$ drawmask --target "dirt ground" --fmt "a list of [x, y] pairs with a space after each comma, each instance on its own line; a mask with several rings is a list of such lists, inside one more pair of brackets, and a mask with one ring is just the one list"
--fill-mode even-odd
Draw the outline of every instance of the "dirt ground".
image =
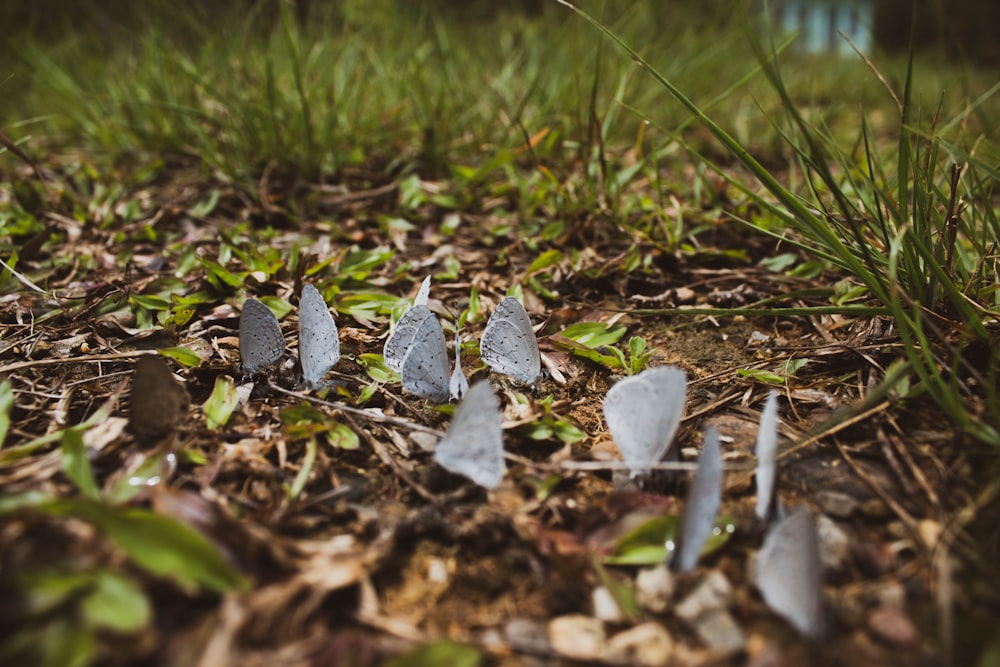
[[[281, 412], [302, 402], [269, 386], [295, 390], [291, 369], [260, 378], [224, 428], [209, 430], [202, 407], [222, 375], [246, 383], [238, 368], [238, 308], [246, 296], [278, 296], [295, 305], [304, 272], [330, 259], [309, 281], [329, 286], [348, 247], [394, 246], [397, 256], [357, 280], [344, 280], [333, 300], [343, 354], [328, 402], [349, 402], [374, 382], [358, 362], [363, 354], [381, 353], [389, 319], [360, 321], [337, 311], [338, 301], [353, 292], [412, 296], [421, 278], [457, 261], [458, 277], [434, 279], [430, 303], [444, 320], [467, 306], [472, 287], [481, 295], [482, 311], [461, 333], [477, 340], [487, 315], [544, 249], [517, 235], [486, 236], [490, 215], [465, 214], [455, 237], [441, 234], [442, 212], [428, 206], [408, 233], [386, 236], [374, 220], [395, 205], [393, 193], [372, 185], [373, 200], [336, 201], [293, 225], [273, 202], [264, 208], [229, 190], [211, 215], [199, 218], [189, 211], [204, 189], [183, 180], [129, 195], [145, 201], [143, 214], [130, 223], [96, 211], [80, 222], [57, 204], [42, 211], [50, 239], [16, 266], [49, 291], [49, 296], [23, 287], [3, 297], [0, 372], [16, 390], [6, 450], [55, 430], [82, 423], [108, 404], [112, 410], [85, 437], [90, 464], [102, 490], [148, 457], [175, 451], [178, 464], [131, 502], [199, 528], [251, 583], [248, 589], [217, 595], [146, 574], [85, 521], [22, 509], [0, 514], [0, 625], [6, 633], [26, 632], [23, 576], [38, 569], [107, 566], [138, 578], [154, 610], [153, 622], [132, 635], [98, 634], [100, 664], [374, 665], [430, 640], [446, 639], [479, 648], [485, 664], [904, 665], [971, 664], [998, 625], [993, 457], [952, 429], [930, 402], [891, 395], [864, 403], [900, 350], [890, 321], [825, 317], [710, 316], [699, 308], [736, 306], [839, 280], [831, 274], [807, 281], [765, 271], [756, 262], [775, 253], [774, 245], [721, 218], [699, 251], [666, 252], [588, 222], [549, 245], [566, 256], [543, 277], [549, 300], [525, 283], [524, 299], [544, 353], [566, 380], [546, 379], [532, 391], [489, 373], [471, 345], [463, 356], [467, 376], [489, 377], [503, 405], [508, 472], [499, 489], [488, 493], [432, 464], [427, 433], [317, 404], [328, 424], [345, 424], [359, 439], [355, 449], [333, 447], [323, 431], [301, 494], [287, 493], [307, 457], [306, 438], [290, 429]], [[647, 341], [648, 366], [677, 365], [689, 374], [687, 409], [672, 450], [692, 462], [710, 423], [720, 432], [726, 465], [722, 511], [734, 532], [689, 575], [669, 576], [658, 566], [603, 565], [629, 530], [650, 517], [683, 513], [687, 473], [658, 473], [638, 487], [609, 470], [574, 470], [572, 463], [620, 459], [600, 412], [605, 393], [622, 374], [573, 355], [559, 344], [558, 333], [579, 321], [616, 322]], [[820, 520], [826, 636], [806, 641], [764, 604], [748, 573], [764, 534], [755, 517], [754, 446], [761, 407], [772, 386], [779, 390], [780, 496], [786, 507], [805, 502]], [[191, 398], [176, 429], [161, 441], [135, 437], [126, 429], [135, 351], [168, 346], [196, 349], [201, 361], [194, 369], [171, 364]], [[182, 246], [205, 258], [220, 259], [220, 231], [282, 252], [301, 246], [303, 266], [260, 281], [252, 272], [241, 287], [220, 287], [203, 268], [179, 272]], [[56, 443], [0, 460], [3, 496], [33, 491], [75, 498]], [[186, 324], [142, 331], [127, 304], [127, 296], [148, 294], [171, 275], [182, 277], [178, 295], [205, 290], [214, 295]], [[444, 431], [451, 417], [391, 383], [379, 383], [366, 405], [397, 419]], [[684, 611], [684, 603], [703, 586], [715, 587], [720, 628]], [[586, 436], [576, 442], [531, 438], [539, 422], [575, 425]], [[777, 386], [739, 370], [782, 372], [788, 360], [807, 360]], [[440, 644], [439, 659], [399, 664], [460, 664], [458, 648]], [[280, 321], [294, 360], [297, 320], [295, 308]], [[648, 268], [630, 270], [623, 258], [637, 244]], [[593, 601], [611, 589], [618, 605]], [[230, 252], [229, 269], [246, 270]], [[798, 296], [778, 305], [810, 304]]]

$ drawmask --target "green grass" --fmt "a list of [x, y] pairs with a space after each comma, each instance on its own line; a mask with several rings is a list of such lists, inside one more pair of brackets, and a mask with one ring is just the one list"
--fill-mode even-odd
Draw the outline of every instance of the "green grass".
[[[792, 190], [762, 165], [749, 149], [612, 30], [584, 12], [576, 11], [647, 70], [663, 91], [689, 110], [761, 185], [733, 177], [704, 154], [697, 156], [757, 203], [765, 214], [744, 222], [843, 270], [862, 287], [855, 295], [888, 309], [905, 350], [904, 372], [888, 374], [895, 388], [911, 376], [918, 382], [908, 395], [928, 394], [958, 427], [982, 441], [1000, 445], [1000, 402], [995, 390], [1000, 372], [1000, 352], [994, 344], [1000, 312], [997, 290], [1000, 233], [994, 199], [1000, 178], [992, 146], [982, 134], [948, 131], [966, 126], [981, 102], [990, 99], [1000, 86], [993, 86], [978, 102], [954, 117], [943, 117], [939, 108], [931, 119], [923, 118], [913, 99], [912, 59], [899, 94], [888, 88], [899, 116], [894, 128], [898, 137], [889, 154], [883, 153], [865, 115], [860, 115], [857, 141], [845, 149], [827, 124], [807, 118], [787, 88], [777, 54], [751, 35], [750, 42], [769, 82], [781, 99], [781, 113], [770, 116], [785, 145], [792, 150], [803, 186]], [[970, 394], [979, 399], [970, 406]]]
[[[957, 424], [982, 440], [998, 443], [995, 332], [998, 305], [996, 254], [1000, 231], [996, 210], [998, 100], [990, 73], [920, 62], [880, 61], [879, 77], [859, 60], [773, 53], [757, 25], [725, 7], [711, 18], [677, 8], [665, 13], [656, 2], [630, 3], [627, 8], [582, 2], [597, 29], [555, 2], [538, 17], [509, 14], [490, 20], [461, 18], [386, 1], [375, 3], [348, 2], [333, 10], [321, 4], [305, 25], [298, 24], [287, 3], [261, 3], [248, 13], [233, 16], [218, 10], [175, 14], [169, 3], [149, 2], [122, 25], [86, 30], [87, 22], [48, 43], [30, 34], [12, 34], [3, 54], [5, 132], [33, 153], [77, 151], [99, 166], [94, 180], [114, 177], [105, 167], [130, 154], [153, 165], [140, 173], [148, 178], [172, 156], [200, 164], [208, 175], [254, 192], [262, 170], [276, 166], [312, 181], [337, 181], [349, 167], [372, 167], [378, 179], [403, 179], [410, 173], [448, 182], [448, 206], [473, 210], [489, 197], [509, 198], [529, 239], [555, 237], [569, 224], [591, 225], [593, 234], [625, 233], [668, 251], [700, 232], [698, 226], [665, 223], [661, 212], [671, 194], [713, 207], [712, 172], [729, 181], [745, 200], [726, 212], [845, 273], [857, 286], [851, 304], [840, 294], [841, 313], [888, 312], [906, 349], [904, 376], [916, 379], [910, 393], [928, 393]], [[697, 166], [693, 184], [683, 170], [691, 162]], [[953, 186], [951, 164], [964, 164]], [[113, 190], [95, 187], [94, 199]]]

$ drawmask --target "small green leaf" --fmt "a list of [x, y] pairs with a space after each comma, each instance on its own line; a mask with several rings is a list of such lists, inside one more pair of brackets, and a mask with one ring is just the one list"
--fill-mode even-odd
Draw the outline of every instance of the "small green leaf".
[[354, 450], [360, 448], [360, 440], [357, 434], [351, 428], [344, 424], [337, 424], [332, 427], [327, 434], [327, 441], [333, 448], [348, 450]]
[[61, 443], [62, 453], [61, 461], [64, 473], [77, 487], [85, 497], [93, 499], [100, 498], [100, 493], [90, 463], [88, 452], [81, 433], [77, 427], [64, 430]]
[[756, 380], [760, 382], [771, 384], [785, 384], [786, 378], [771, 371], [760, 369], [741, 369], [737, 371], [738, 375]]
[[120, 476], [110, 488], [105, 490], [105, 499], [110, 505], [122, 504], [135, 497], [150, 487], [161, 483], [167, 478], [176, 466], [175, 455], [169, 451], [158, 451], [143, 459], [131, 470]]
[[205, 588], [219, 592], [245, 587], [246, 582], [222, 557], [211, 542], [195, 529], [170, 517], [157, 514], [145, 508], [115, 508], [96, 501], [75, 499], [52, 502], [47, 508], [52, 514], [75, 516], [96, 526], [138, 565], [154, 575], [172, 579], [179, 585], [189, 590]]
[[532, 274], [558, 264], [563, 258], [563, 252], [556, 250], [549, 250], [539, 255], [532, 263], [528, 269], [527, 274]]
[[583, 441], [587, 437], [586, 433], [573, 424], [562, 420], [556, 420], [554, 424], [554, 429], [556, 437], [561, 441], [567, 444], [572, 444]]
[[315, 461], [317, 453], [317, 444], [315, 438], [310, 438], [306, 443], [306, 453], [300, 468], [296, 475], [288, 492], [289, 499], [293, 500], [299, 496], [304, 488], [312, 471]]
[[151, 605], [141, 588], [133, 580], [118, 573], [105, 570], [99, 570], [94, 573], [93, 581], [94, 589], [82, 600], [81, 610], [84, 622], [89, 626], [98, 630], [109, 630], [120, 633], [135, 633], [149, 624], [152, 614]]
[[400, 378], [399, 374], [391, 370], [386, 364], [382, 355], [374, 353], [366, 353], [356, 357], [356, 363], [363, 368], [371, 379], [377, 382], [395, 384], [400, 382]]
[[437, 640], [421, 645], [410, 651], [384, 662], [382, 667], [437, 667], [444, 664], [450, 667], [478, 667], [481, 663], [482, 657], [478, 649], [474, 647], [445, 640]]
[[626, 327], [619, 324], [612, 325], [601, 322], [580, 322], [568, 326], [561, 335], [591, 349], [615, 344], [626, 334]]
[[654, 518], [642, 524], [622, 537], [611, 556], [604, 559], [604, 564], [623, 565], [651, 565], [665, 562], [668, 555], [666, 543], [675, 539], [679, 526], [680, 521], [679, 517], [672, 515], [663, 515]]
[[203, 406], [203, 410], [206, 418], [206, 424], [209, 429], [216, 430], [224, 426], [238, 405], [238, 397], [233, 379], [227, 376], [218, 376], [213, 391]]
[[193, 351], [184, 347], [172, 347], [159, 350], [160, 354], [176, 361], [186, 367], [191, 368], [199, 366], [201, 362], [200, 357]]
[[10, 413], [15, 401], [12, 387], [8, 380], [4, 379], [0, 384], [0, 447], [2, 447], [9, 429], [10, 423]]

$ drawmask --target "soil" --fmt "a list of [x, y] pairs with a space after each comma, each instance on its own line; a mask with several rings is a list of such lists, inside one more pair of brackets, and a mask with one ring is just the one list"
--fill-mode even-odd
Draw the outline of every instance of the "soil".
[[[20, 509], [0, 517], [2, 634], [26, 632], [22, 576], [43, 568], [107, 566], [139, 579], [155, 613], [150, 625], [126, 637], [98, 634], [99, 662], [107, 664], [373, 665], [422, 643], [443, 638], [479, 648], [487, 664], [890, 665], [972, 664], [999, 620], [994, 457], [954, 429], [929, 402], [892, 395], [869, 406], [863, 402], [900, 350], [890, 322], [827, 317], [710, 316], [698, 309], [785, 294], [800, 286], [832, 284], [840, 275], [800, 281], [760, 269], [756, 260], [775, 254], [774, 246], [723, 219], [699, 251], [665, 251], [613, 232], [600, 221], [552, 245], [567, 256], [541, 278], [554, 299], [531, 288], [525, 272], [542, 250], [528, 238], [484, 236], [478, 216], [467, 215], [454, 238], [440, 234], [441, 211], [427, 207], [411, 232], [392, 238], [398, 255], [360, 280], [347, 280], [333, 301], [344, 355], [334, 372], [342, 383], [326, 400], [349, 403], [374, 381], [358, 362], [365, 353], [381, 353], [388, 319], [361, 321], [336, 311], [338, 299], [355, 291], [411, 296], [423, 275], [442, 271], [446, 257], [458, 260], [458, 276], [433, 281], [432, 306], [443, 317], [467, 307], [473, 287], [484, 306], [462, 335], [477, 340], [485, 318], [510, 287], [519, 282], [544, 355], [565, 377], [530, 389], [492, 375], [468, 347], [463, 358], [469, 378], [490, 378], [503, 407], [509, 471], [498, 489], [487, 492], [433, 464], [427, 434], [315, 403], [330, 423], [346, 425], [359, 439], [357, 449], [335, 448], [323, 436], [301, 494], [291, 500], [288, 490], [307, 458], [306, 440], [291, 433], [281, 411], [302, 402], [269, 386], [294, 389], [294, 369], [257, 379], [249, 398], [217, 432], [206, 427], [203, 406], [221, 376], [245, 383], [238, 367], [238, 307], [244, 297], [274, 295], [296, 304], [302, 273], [333, 259], [308, 280], [328, 285], [349, 244], [369, 249], [389, 242], [374, 221], [396, 205], [376, 183], [377, 199], [327, 203], [326, 209], [292, 224], [277, 201], [262, 207], [237, 190], [224, 191], [217, 211], [199, 220], [188, 211], [207, 191], [180, 177], [154, 191], [178, 196], [153, 196], [139, 220], [74, 220], [58, 201], [47, 209], [52, 239], [17, 265], [59, 299], [22, 287], [3, 298], [1, 372], [16, 390], [6, 450], [49, 432], [84, 422], [104, 406], [112, 408], [85, 439], [90, 463], [103, 490], [142, 459], [170, 450], [178, 466], [131, 503], [198, 527], [253, 584], [222, 596], [145, 573], [84, 521]], [[628, 527], [648, 517], [683, 514], [688, 473], [660, 473], [635, 483], [609, 470], [575, 470], [563, 463], [619, 459], [601, 412], [604, 394], [623, 374], [570, 354], [555, 337], [567, 324], [586, 320], [622, 323], [653, 352], [645, 366], [678, 365], [689, 375], [686, 415], [671, 450], [683, 461], [694, 461], [707, 425], [719, 429], [727, 465], [721, 513], [736, 527], [728, 541], [703, 557], [695, 573], [676, 576], [665, 609], [639, 605], [597, 623], [604, 636], [590, 649], [582, 634], [559, 638], [559, 619], [594, 618], [594, 589], [602, 586], [635, 595], [642, 567], [602, 565]], [[761, 405], [775, 386], [780, 393], [780, 499], [787, 508], [804, 502], [836, 536], [823, 577], [825, 635], [807, 640], [766, 606], [748, 574], [766, 529], [755, 517], [754, 447]], [[134, 437], [126, 428], [134, 351], [173, 345], [196, 349], [203, 360], [195, 369], [171, 364], [191, 399], [182, 417], [163, 439]], [[210, 282], [202, 268], [179, 274], [178, 242], [207, 258], [220, 257], [220, 232], [241, 234], [242, 242], [286, 251], [296, 243], [308, 251], [299, 270], [283, 269], [263, 282], [252, 274], [238, 290]], [[210, 289], [218, 298], [183, 325], [142, 330], [126, 305], [125, 296], [150, 294], [170, 275], [182, 275], [183, 293]], [[0, 460], [3, 496], [34, 490], [69, 499], [80, 494], [63, 471], [58, 441], [27, 454]], [[721, 608], [741, 633], [736, 650], [706, 640], [697, 622], [680, 618], [678, 606], [715, 573], [730, 585]], [[379, 383], [366, 405], [396, 419], [444, 430], [451, 417], [402, 391], [398, 383]], [[611, 653], [608, 642], [652, 622], [670, 642], [662, 654]], [[543, 418], [573, 424], [586, 435], [579, 443], [530, 437]], [[781, 372], [787, 359], [808, 361], [777, 386], [741, 370]], [[652, 259], [647, 269], [627, 270], [621, 256], [635, 248]], [[297, 322], [294, 308], [280, 323], [294, 359]], [[286, 224], [269, 234], [262, 224], [236, 230], [236, 219]], [[142, 230], [149, 224], [167, 243], [148, 239]], [[662, 302], [640, 300], [672, 291]]]

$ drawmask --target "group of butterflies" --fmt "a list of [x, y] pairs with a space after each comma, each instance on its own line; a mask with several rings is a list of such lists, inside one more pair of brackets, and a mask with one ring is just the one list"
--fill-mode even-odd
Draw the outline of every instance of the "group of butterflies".
[[[483, 379], [470, 387], [460, 365], [460, 341], [456, 336], [454, 369], [450, 368], [443, 328], [427, 306], [430, 284], [429, 277], [386, 341], [383, 354], [387, 366], [400, 374], [405, 392], [434, 401], [461, 399], [447, 432], [435, 448], [434, 459], [442, 467], [488, 489], [497, 488], [505, 475], [501, 407], [489, 383]], [[757, 559], [756, 582], [766, 603], [805, 636], [816, 637], [822, 633], [819, 543], [814, 517], [804, 505], [785, 511], [775, 495], [777, 428], [777, 397], [773, 391], [762, 409], [757, 446], [757, 517], [770, 525]], [[608, 428], [634, 477], [660, 462], [668, 452], [684, 412], [687, 381], [683, 369], [664, 365], [619, 380], [606, 394], [603, 409]], [[711, 536], [721, 502], [723, 467], [720, 439], [713, 428], [708, 428], [690, 487], [677, 546], [671, 558], [671, 568], [684, 573], [695, 567], [706, 540]], [[481, 357], [494, 370], [530, 386], [541, 377], [540, 354], [531, 322], [523, 306], [513, 297], [504, 298], [489, 319], [480, 342]], [[326, 372], [340, 360], [338, 331], [323, 296], [313, 285], [304, 285], [299, 305], [299, 356], [304, 384], [318, 388]], [[241, 313], [239, 337], [242, 366], [250, 375], [277, 361], [284, 355], [284, 342], [277, 319], [262, 302], [248, 298]]]
[[[384, 345], [383, 355], [386, 365], [401, 376], [404, 392], [437, 402], [462, 398], [470, 389], [460, 363], [461, 341], [456, 335], [454, 371], [449, 366], [447, 345], [441, 324], [428, 307], [430, 280], [430, 276], [424, 280], [410, 308], [405, 312]], [[500, 302], [484, 329], [480, 344], [481, 357], [493, 370], [526, 384], [534, 384], [541, 376], [541, 360], [536, 338], [526, 311], [517, 299], [509, 296]], [[339, 333], [322, 294], [312, 284], [305, 284], [300, 297], [299, 314], [299, 358], [304, 383], [311, 388], [320, 388], [324, 376], [340, 359]], [[241, 360], [246, 372], [252, 375], [281, 359], [285, 351], [284, 340], [277, 319], [263, 303], [253, 298], [246, 300], [241, 314], [239, 335]]]

